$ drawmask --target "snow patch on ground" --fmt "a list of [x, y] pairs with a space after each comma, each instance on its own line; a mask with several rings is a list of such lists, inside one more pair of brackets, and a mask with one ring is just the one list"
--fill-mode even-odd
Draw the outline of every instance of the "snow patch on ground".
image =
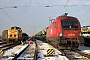
[[[36, 48], [36, 45], [33, 41], [33, 44], [29, 44], [29, 47], [16, 59], [18, 60], [34, 60], [34, 56]], [[31, 40], [30, 42], [32, 42]]]
[[10, 59], [14, 57], [16, 55], [17, 55], [24, 49], [29, 45], [27, 44], [23, 45], [18, 45], [6, 51], [5, 51], [3, 56], [5, 57], [9, 57]]
[[[58, 50], [56, 49], [52, 46], [47, 43], [45, 43], [41, 41], [39, 41], [37, 40], [36, 42], [38, 46], [37, 45], [38, 49], [38, 59], [36, 60], [70, 60], [68, 59], [64, 56], [61, 56], [62, 53]], [[53, 49], [55, 52], [56, 53], [52, 55], [54, 56], [48, 56], [47, 54], [47, 50], [49, 49]]]
[[81, 50], [90, 50], [90, 47], [83, 46], [79, 46], [78, 49]]
[[77, 48], [80, 50], [82, 51], [80, 52], [90, 55], [90, 47], [81, 46]]

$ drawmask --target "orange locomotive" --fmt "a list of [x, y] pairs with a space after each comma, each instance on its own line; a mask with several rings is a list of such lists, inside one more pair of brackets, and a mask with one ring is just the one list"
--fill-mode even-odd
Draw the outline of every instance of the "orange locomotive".
[[69, 16], [68, 17], [66, 12], [65, 14], [56, 18], [50, 25], [50, 26], [47, 27], [46, 32], [46, 42], [47, 42], [55, 47], [59, 49], [77, 49], [78, 46], [83, 46], [84, 44], [84, 40], [82, 36], [81, 35], [81, 28], [80, 23], [77, 18]]
[[10, 27], [12, 28], [8, 30], [4, 30], [2, 33], [2, 40], [3, 40], [9, 43], [20, 43], [22, 39], [22, 29], [20, 27], [14, 26], [15, 27]]

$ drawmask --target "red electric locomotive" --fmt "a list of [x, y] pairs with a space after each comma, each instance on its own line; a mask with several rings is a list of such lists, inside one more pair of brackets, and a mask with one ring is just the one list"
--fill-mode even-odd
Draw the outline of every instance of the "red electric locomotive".
[[65, 14], [56, 18], [50, 25], [50, 26], [47, 27], [46, 32], [46, 42], [47, 42], [53, 46], [59, 49], [77, 49], [79, 45], [80, 46], [83, 46], [84, 44], [84, 40], [82, 36], [81, 35], [81, 28], [80, 23], [77, 18], [71, 16], [67, 16], [67, 13], [65, 13]]

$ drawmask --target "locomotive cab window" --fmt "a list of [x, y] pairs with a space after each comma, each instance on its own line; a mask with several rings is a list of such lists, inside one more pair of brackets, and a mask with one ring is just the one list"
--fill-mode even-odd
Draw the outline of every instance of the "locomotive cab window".
[[13, 36], [16, 37], [16, 35]]
[[14, 27], [11, 27], [11, 29], [14, 29]]
[[11, 37], [12, 37], [11, 33], [10, 36]]
[[78, 21], [76, 20], [63, 20], [61, 21], [62, 27], [62, 29], [65, 30], [77, 30], [78, 28]]
[[16, 27], [17, 31], [18, 30], [22, 29], [20, 27]]

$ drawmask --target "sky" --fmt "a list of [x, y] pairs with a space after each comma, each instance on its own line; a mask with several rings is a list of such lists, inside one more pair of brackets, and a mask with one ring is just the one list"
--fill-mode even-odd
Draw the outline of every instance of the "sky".
[[[30, 37], [31, 36], [46, 28], [48, 25], [49, 27], [49, 19], [54, 19], [59, 16], [60, 16], [65, 13], [68, 13], [69, 16], [73, 16], [77, 18], [78, 18], [79, 22], [80, 20], [81, 26], [86, 25], [90, 25], [90, 0], [0, 0], [0, 35], [1, 35], [3, 30], [6, 30], [11, 28], [9, 27], [16, 26], [21, 27], [23, 32], [27, 33]], [[18, 8], [15, 8], [16, 7]]]

